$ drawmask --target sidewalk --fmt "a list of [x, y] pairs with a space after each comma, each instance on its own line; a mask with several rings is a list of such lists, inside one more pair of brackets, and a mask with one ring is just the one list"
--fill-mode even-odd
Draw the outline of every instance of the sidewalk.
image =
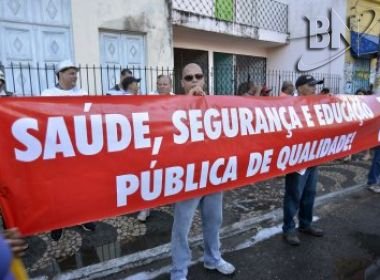
[[[136, 214], [129, 215], [97, 222], [97, 228], [95, 233], [84, 232], [80, 227], [75, 227], [65, 230], [63, 238], [58, 242], [52, 241], [47, 233], [27, 239], [30, 247], [24, 260], [31, 277], [45, 276], [50, 277], [63, 273], [61, 279], [79, 279], [92, 278], [97, 275], [103, 279], [107, 273], [113, 274], [125, 269], [138, 266], [169, 257], [169, 246], [172, 221], [172, 206], [166, 206], [153, 210], [146, 223], [140, 223], [136, 218]], [[223, 234], [225, 238], [244, 232], [253, 223], [265, 227], [270, 215], [281, 212], [284, 184], [283, 177], [281, 177], [230, 191], [225, 193]], [[361, 161], [361, 155], [354, 155], [352, 161], [347, 163], [340, 160], [321, 166], [320, 178], [318, 188], [318, 196], [321, 196], [343, 190], [349, 187], [365, 183], [367, 172], [370, 162]], [[196, 215], [191, 232], [192, 244], [196, 246], [201, 237], [200, 217]], [[82, 268], [79, 272], [71, 274], [70, 271]], [[102, 275], [102, 270], [107, 270], [107, 265], [111, 268]], [[89, 265], [96, 265], [87, 268], [83, 268]]]
[[[325, 235], [322, 239], [300, 234], [301, 243], [300, 247], [293, 247], [283, 242], [281, 232], [266, 240], [253, 245], [256, 235], [235, 237], [234, 240], [224, 240], [224, 243], [236, 243], [236, 239], [240, 239], [235, 247], [235, 251], [224, 254], [225, 259], [234, 264], [237, 270], [233, 277], [223, 277], [218, 273], [205, 270], [201, 261], [190, 268], [188, 280], [202, 279], [207, 280], [220, 280], [225, 279], [248, 280], [256, 279], [263, 280], [286, 280], [290, 279], [295, 280], [343, 279], [347, 280], [362, 279], [370, 280], [380, 279], [380, 195], [372, 193], [365, 189], [344, 198], [336, 199], [318, 209], [317, 213], [320, 219], [315, 224], [325, 230]], [[160, 280], [169, 279], [169, 274], [154, 279]], [[280, 227], [272, 227], [269, 231], [275, 232]]]

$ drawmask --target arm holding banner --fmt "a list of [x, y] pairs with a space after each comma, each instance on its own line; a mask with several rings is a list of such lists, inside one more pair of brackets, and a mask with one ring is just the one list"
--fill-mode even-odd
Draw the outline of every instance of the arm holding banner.
[[28, 278], [25, 268], [20, 258], [28, 247], [24, 239], [22, 239], [20, 233], [16, 228], [3, 230], [4, 236], [0, 236], [0, 279], [9, 279], [6, 277], [11, 277], [11, 275], [18, 280], [24, 280]]

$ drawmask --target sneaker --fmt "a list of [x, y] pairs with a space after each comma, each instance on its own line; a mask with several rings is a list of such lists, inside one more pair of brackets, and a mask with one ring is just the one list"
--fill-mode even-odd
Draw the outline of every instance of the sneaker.
[[351, 161], [352, 158], [350, 154], [349, 156], [347, 156], [343, 158], [343, 162], [347, 163]]
[[96, 224], [91, 222], [90, 223], [86, 223], [81, 225], [82, 228], [86, 231], [93, 231], [91, 232], [95, 231], [96, 227]]
[[137, 219], [141, 222], [145, 222], [146, 220], [150, 215], [150, 210], [148, 209], [149, 210], [144, 210], [140, 211], [138, 215], [137, 214]]
[[368, 153], [367, 153], [363, 156], [362, 160], [365, 161], [369, 161], [371, 159], [371, 155]]
[[323, 230], [315, 227], [309, 227], [307, 228], [298, 228], [298, 231], [302, 233], [310, 235], [316, 237], [320, 237], [324, 236], [324, 234]]
[[375, 193], [380, 193], [380, 185], [369, 185], [367, 186], [368, 190], [369, 190]]
[[283, 237], [284, 241], [288, 243], [290, 245], [295, 246], [299, 246], [300, 244], [300, 240], [297, 234], [298, 233], [294, 231], [290, 231], [290, 232], [283, 233]]
[[63, 229], [57, 229], [50, 232], [50, 234], [51, 238], [55, 241], [59, 241], [61, 238], [63, 234]]
[[219, 263], [218, 264], [213, 266], [214, 265], [210, 265], [204, 264], [204, 266], [205, 268], [211, 270], [216, 270], [222, 274], [225, 275], [229, 275], [234, 273], [235, 271], [235, 267], [230, 263], [222, 259], [221, 259]]

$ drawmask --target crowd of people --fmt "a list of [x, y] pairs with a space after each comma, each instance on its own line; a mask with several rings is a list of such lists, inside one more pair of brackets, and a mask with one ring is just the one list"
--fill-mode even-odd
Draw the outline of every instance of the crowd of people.
[[[234, 274], [235, 266], [223, 259], [221, 255], [219, 234], [223, 218], [223, 192], [215, 193], [175, 203], [174, 208], [174, 219], [171, 236], [171, 247], [172, 261], [171, 280], [186, 280], [191, 259], [188, 236], [196, 209], [199, 208], [202, 220], [202, 224], [204, 244], [204, 268], [211, 270], [215, 270], [225, 275]], [[318, 174], [318, 167], [314, 166], [285, 175], [285, 191], [283, 207], [283, 240], [294, 247], [300, 245], [299, 233], [319, 237], [324, 235], [323, 230], [313, 225], [312, 221]], [[76, 96], [88, 94], [77, 86], [77, 74], [79, 69], [70, 61], [63, 61], [56, 67], [57, 83], [54, 87], [43, 90], [41, 96]], [[0, 237], [0, 259], [5, 261], [0, 261], [0, 279], [9, 279], [4, 276], [10, 274], [11, 253], [18, 257], [26, 250], [27, 246], [16, 229], [6, 229]], [[201, 67], [193, 62], [183, 67], [181, 85], [186, 95], [199, 96], [208, 95], [205, 91], [205, 78]], [[290, 81], [283, 82], [279, 96], [308, 96], [316, 94], [316, 86], [323, 83], [322, 79], [317, 81], [312, 75], [301, 75], [294, 84]], [[134, 95], [138, 93], [140, 79], [134, 77], [132, 72], [127, 69], [123, 69], [120, 74], [120, 82], [107, 91], [107, 95]], [[380, 193], [380, 147], [375, 147], [373, 161], [368, 176], [368, 189]], [[237, 96], [267, 96], [272, 91], [264, 85], [260, 86], [248, 82], [240, 85], [238, 89]], [[172, 78], [167, 75], [159, 75], [157, 79], [157, 91], [148, 94], [157, 95], [175, 95], [172, 91]], [[4, 73], [0, 71], [0, 96], [12, 96], [6, 90]], [[56, 229], [51, 232], [51, 238], [58, 243], [63, 233], [63, 229]], [[149, 216], [150, 210], [146, 208], [136, 216], [141, 222], [145, 222]], [[86, 223], [81, 226], [86, 230], [96, 231], [96, 223]], [[329, 89], [324, 88], [320, 94], [331, 94]], [[298, 214], [299, 224], [296, 228], [295, 218]], [[364, 90], [356, 93], [359, 95], [368, 93]]]

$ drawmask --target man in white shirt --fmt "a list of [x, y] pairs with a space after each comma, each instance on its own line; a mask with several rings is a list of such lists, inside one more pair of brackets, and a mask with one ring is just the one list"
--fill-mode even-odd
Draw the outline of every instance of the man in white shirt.
[[77, 87], [77, 74], [79, 69], [71, 60], [65, 60], [60, 62], [57, 66], [55, 70], [58, 79], [58, 83], [53, 87], [44, 90], [41, 94], [41, 96], [78, 96], [87, 95], [87, 92]]
[[[64, 60], [59, 63], [55, 71], [58, 79], [58, 83], [54, 87], [44, 90], [41, 94], [41, 96], [80, 96], [87, 95], [87, 93], [78, 87], [76, 86], [77, 78], [77, 73], [79, 70], [79, 68], [75, 66], [75, 64], [69, 60]], [[55, 229], [50, 233], [51, 237], [54, 241], [59, 241], [63, 234], [63, 229]], [[89, 231], [95, 231], [96, 227], [94, 223], [90, 222], [81, 225], [84, 230]]]

